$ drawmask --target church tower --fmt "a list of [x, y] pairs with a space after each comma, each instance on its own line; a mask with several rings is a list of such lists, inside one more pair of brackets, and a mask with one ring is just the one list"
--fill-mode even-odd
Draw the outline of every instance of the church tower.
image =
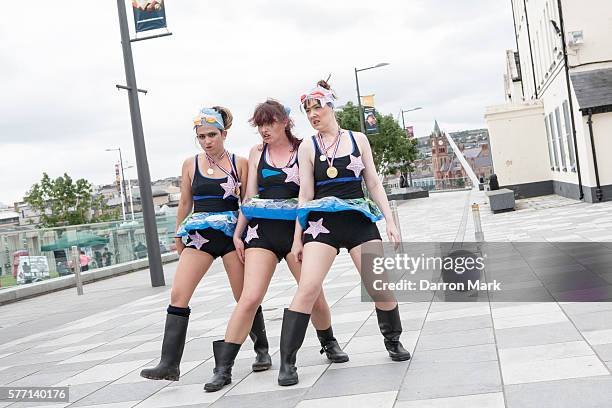
[[445, 136], [440, 129], [436, 119], [433, 132], [430, 136], [430, 141], [432, 152], [432, 170], [437, 189], [442, 188], [442, 183], [448, 170], [451, 161], [448, 150], [448, 142]]

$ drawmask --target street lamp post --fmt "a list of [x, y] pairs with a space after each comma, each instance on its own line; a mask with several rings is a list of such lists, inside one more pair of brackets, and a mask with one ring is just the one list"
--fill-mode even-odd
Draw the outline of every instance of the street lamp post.
[[[406, 132], [406, 128], [405, 124], [404, 113], [405, 113], [422, 109], [422, 107], [414, 107], [416, 108], [406, 109], [408, 110], [401, 109], [402, 122], [402, 126], [405, 133]], [[411, 167], [412, 163], [409, 163], [409, 186], [412, 187], [412, 174]]]
[[402, 109], [401, 112], [402, 122], [402, 126], [404, 130], [405, 132], [406, 130], [404, 117], [404, 113], [408, 113], [409, 112], [419, 110], [423, 108], [421, 107], [417, 107], [415, 108], [408, 109], [406, 110]]
[[126, 86], [130, 111], [135, 154], [140, 193], [148, 256], [151, 283], [153, 287], [165, 286], [165, 281], [162, 263], [152, 194], [150, 173], [146, 151], [142, 121], [140, 111], [137, 86], [128, 25], [125, 0], [117, 0], [120, 33], [126, 79]]
[[[134, 221], [135, 220], [133, 202], [133, 194], [131, 184], [131, 176], [130, 178], [128, 173], [127, 185], [128, 185], [129, 198], [131, 217], [132, 221]], [[126, 167], [126, 169], [130, 169], [135, 167], [132, 165]]]
[[361, 132], [365, 134], [365, 127], [363, 110], [360, 93], [358, 78], [358, 72], [381, 67], [388, 65], [390, 63], [379, 63], [374, 66], [359, 69], [357, 68], [354, 69], [355, 73], [356, 86], [358, 101], [358, 107], [360, 123]]
[[123, 220], [126, 221], [127, 203], [126, 204], [127, 195], [125, 178], [124, 171], [124, 167], [122, 157], [121, 149], [120, 147], [118, 148], [110, 149], [105, 149], [105, 151], [118, 151], [119, 153], [121, 173], [121, 182], [120, 191], [123, 197], [122, 198], [122, 207], [124, 208], [123, 215]]

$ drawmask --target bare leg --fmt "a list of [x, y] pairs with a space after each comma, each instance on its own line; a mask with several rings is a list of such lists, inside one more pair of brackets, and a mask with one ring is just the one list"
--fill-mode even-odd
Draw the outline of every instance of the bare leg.
[[[343, 352], [334, 336], [331, 324], [331, 312], [324, 295], [324, 291], [321, 289], [320, 293], [315, 302], [312, 309], [311, 321], [316, 330], [318, 339], [322, 348], [320, 353], [324, 352], [329, 360], [335, 363], [341, 363], [349, 361], [349, 356]], [[289, 267], [296, 280], [301, 284], [300, 280], [301, 276], [301, 267], [300, 263], [296, 261], [293, 255], [289, 254], [286, 260]]]
[[336, 249], [329, 245], [317, 242], [309, 242], [304, 245], [302, 260], [301, 274], [297, 292], [296, 292], [289, 309], [293, 311], [307, 314], [311, 314], [314, 305], [322, 290], [321, 286], [325, 277], [333, 263], [336, 256]]
[[244, 265], [240, 261], [236, 252], [237, 251], [233, 251], [223, 256], [222, 260], [228, 277], [233, 294], [235, 300], [238, 301], [240, 297], [243, 290], [244, 272]]
[[171, 305], [182, 308], [186, 308], [198, 284], [210, 267], [214, 259], [210, 254], [195, 249], [185, 248], [181, 253], [178, 264], [171, 291]]
[[277, 264], [277, 259], [275, 254], [268, 250], [260, 248], [248, 248], [245, 252], [245, 258], [244, 281], [242, 293], [228, 323], [225, 336], [225, 341], [231, 343], [242, 344], [248, 335], [256, 312], [264, 297]]
[[[362, 274], [361, 261], [361, 254], [362, 244], [351, 249], [349, 252], [356, 268], [363, 279], [365, 279]], [[393, 299], [389, 299], [388, 301], [376, 301], [375, 305], [377, 309], [386, 311], [393, 310], [397, 306], [397, 302]], [[379, 240], [368, 241], [367, 243], [380, 243], [382, 242]], [[382, 246], [381, 248], [381, 254], [382, 252]]]
[[[325, 330], [331, 326], [331, 312], [324, 295], [324, 291], [322, 289], [314, 304], [312, 310], [311, 321], [316, 330]], [[301, 264], [295, 260], [293, 255], [289, 254], [286, 258], [286, 262], [292, 274], [298, 283], [300, 283], [301, 271]]]
[[160, 363], [155, 367], [142, 369], [140, 375], [147, 379], [177, 381], [180, 376], [180, 363], [182, 356], [185, 342], [189, 316], [188, 304], [196, 287], [213, 262], [213, 257], [201, 251], [189, 248], [185, 248], [181, 253], [171, 292], [171, 305], [168, 309], [165, 326], [162, 346]]
[[[402, 332], [402, 327], [398, 304], [392, 291], [387, 291], [377, 296], [381, 301], [375, 301], [375, 306], [379, 328], [384, 338], [385, 346], [390, 356], [393, 361], [405, 361], [411, 358], [410, 352], [405, 349], [400, 341], [400, 337]], [[361, 262], [362, 244], [349, 251], [355, 265], [359, 272], [362, 280], [367, 288], [372, 278], [362, 274]], [[374, 244], [380, 243], [380, 240], [369, 241], [369, 243]], [[380, 253], [382, 256], [382, 246], [380, 246]]]

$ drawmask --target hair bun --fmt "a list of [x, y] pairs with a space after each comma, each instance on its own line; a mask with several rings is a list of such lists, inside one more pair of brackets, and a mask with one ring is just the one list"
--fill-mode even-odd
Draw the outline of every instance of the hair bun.
[[331, 88], [329, 84], [325, 80], [321, 80], [317, 82], [317, 86], [319, 86], [327, 90], [331, 90]]
[[225, 131], [226, 130], [227, 130], [231, 127], [233, 120], [233, 116], [230, 110], [227, 108], [220, 106], [213, 106], [213, 109], [220, 113], [224, 122]]

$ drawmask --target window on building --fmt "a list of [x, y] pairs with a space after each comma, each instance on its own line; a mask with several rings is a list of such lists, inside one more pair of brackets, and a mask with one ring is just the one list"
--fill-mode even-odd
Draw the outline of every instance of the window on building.
[[544, 76], [543, 75], [543, 71], [542, 50], [540, 38], [540, 32], [536, 30], [536, 45], [535, 49], [537, 56], [537, 67], [538, 77], [537, 79], [538, 83], [538, 87], [540, 86], [543, 81]]
[[547, 137], [547, 141], [549, 156], [550, 166], [551, 170], [554, 170], [556, 166], [555, 163], [553, 142], [551, 136], [549, 123], [548, 118], [548, 116], [545, 116], [545, 124]]
[[555, 116], [557, 135], [559, 145], [559, 149], [561, 160], [562, 170], [567, 172], [566, 158], [565, 153], [564, 140], [562, 131], [561, 126], [560, 111], [558, 106], [555, 110]]
[[567, 100], [563, 102], [563, 111], [565, 130], [565, 138], [567, 142], [570, 162], [570, 169], [572, 172], [576, 172], [576, 157], [574, 149], [574, 145], [572, 137], [570, 117], [568, 101]]
[[544, 17], [542, 17], [539, 24], [542, 37], [542, 50], [541, 48], [542, 56], [542, 63], [543, 63], [542, 67], [544, 74], [545, 79], [548, 75], [548, 66], [549, 68], [548, 59], [548, 52], [549, 44], [546, 27], [544, 24]]
[[559, 172], [559, 166], [558, 151], [557, 142], [558, 142], [555, 130], [554, 122], [553, 113], [548, 114], [548, 122], [550, 126], [551, 137], [552, 141], [554, 157], [555, 166], [555, 170]]
[[553, 62], [555, 59], [553, 50], [555, 42], [555, 38], [553, 32], [553, 27], [551, 21], [548, 1], [546, 4], [545, 17], [544, 23], [546, 27], [546, 31], [549, 45], [548, 52], [549, 61], [549, 65], [552, 66]]

